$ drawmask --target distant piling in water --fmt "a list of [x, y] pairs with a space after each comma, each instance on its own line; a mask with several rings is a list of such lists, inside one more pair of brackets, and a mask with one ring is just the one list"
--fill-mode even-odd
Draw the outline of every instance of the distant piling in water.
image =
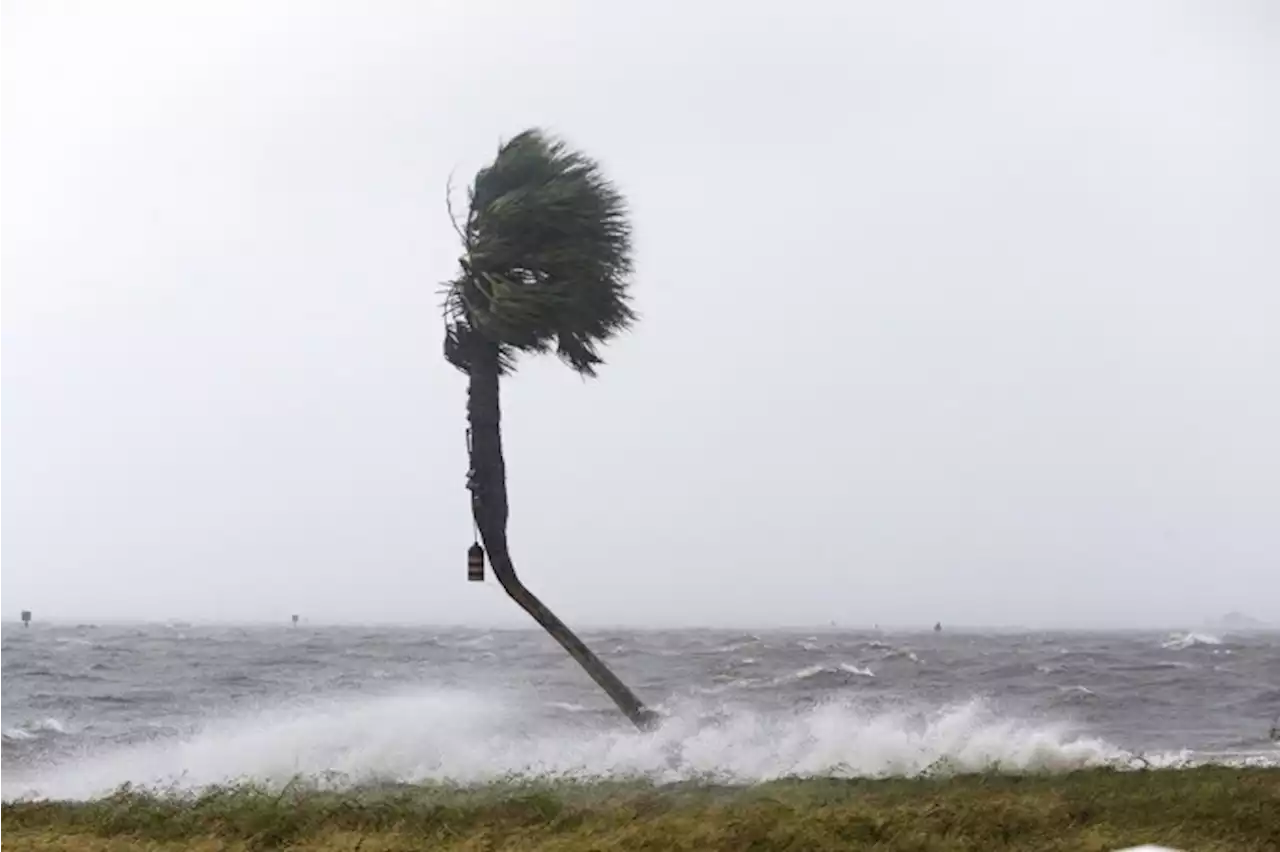
[[29, 628], [32, 616], [31, 610], [21, 610], [21, 620], [23, 624], [24, 628]]
[[299, 615], [293, 614], [291, 617], [291, 622], [294, 627], [298, 626], [299, 620]]

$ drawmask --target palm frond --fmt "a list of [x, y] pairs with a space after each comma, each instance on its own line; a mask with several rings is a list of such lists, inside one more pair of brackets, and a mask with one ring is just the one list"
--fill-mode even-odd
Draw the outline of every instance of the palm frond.
[[[478, 173], [470, 190], [468, 214], [461, 226], [465, 252], [459, 276], [447, 285], [445, 312], [451, 330], [446, 340], [447, 349], [473, 334], [504, 348], [508, 370], [517, 353], [554, 351], [575, 370], [591, 376], [602, 362], [598, 348], [637, 319], [627, 291], [632, 270], [631, 229], [624, 197], [604, 176], [596, 162], [537, 130], [528, 130], [502, 145], [493, 163]], [[458, 365], [456, 349], [449, 361]]]

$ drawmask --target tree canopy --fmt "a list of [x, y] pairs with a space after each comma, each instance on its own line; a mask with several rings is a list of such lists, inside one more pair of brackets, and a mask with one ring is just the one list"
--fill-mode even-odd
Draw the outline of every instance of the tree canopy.
[[463, 371], [469, 370], [469, 347], [480, 339], [498, 345], [500, 370], [510, 372], [519, 353], [554, 352], [577, 372], [592, 377], [603, 362], [598, 347], [637, 320], [627, 292], [632, 271], [631, 228], [625, 198], [590, 158], [536, 128], [521, 133], [501, 146], [493, 163], [478, 172], [469, 191], [466, 217], [454, 223], [465, 246], [458, 276], [446, 285], [446, 359]]

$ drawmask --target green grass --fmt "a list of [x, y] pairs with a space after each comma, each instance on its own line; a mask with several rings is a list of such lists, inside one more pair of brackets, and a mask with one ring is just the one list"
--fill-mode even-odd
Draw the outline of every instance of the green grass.
[[501, 784], [478, 787], [388, 786], [340, 792], [294, 787], [273, 791], [245, 787], [212, 789], [194, 796], [159, 795], [126, 790], [91, 803], [22, 802], [3, 805], [3, 831], [11, 850], [249, 850], [281, 848], [373, 852], [392, 850], [731, 850], [915, 850], [931, 852], [958, 850], [1112, 850], [1141, 843], [1159, 843], [1196, 852], [1273, 852], [1280, 849], [1280, 769], [1205, 767], [1179, 770], [1122, 771], [1099, 769], [1060, 775], [1023, 776], [992, 774], [893, 780], [787, 780], [746, 787], [685, 784], [662, 786], [616, 782], [589, 783]]

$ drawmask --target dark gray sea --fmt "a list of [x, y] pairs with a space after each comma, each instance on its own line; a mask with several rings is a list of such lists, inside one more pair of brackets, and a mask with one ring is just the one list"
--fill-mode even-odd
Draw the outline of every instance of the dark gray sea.
[[636, 733], [553, 641], [540, 632], [347, 627], [67, 626], [3, 626], [3, 796], [86, 797], [124, 784], [193, 787], [242, 779], [281, 784], [301, 774], [339, 784], [381, 779], [477, 782], [516, 775], [719, 779], [744, 783], [790, 775], [899, 775], [940, 768], [1050, 770], [1108, 763], [1218, 761], [1280, 764], [1280, 747], [1270, 736], [1280, 710], [1280, 633], [1094, 633], [629, 631], [584, 633], [589, 644], [666, 720], [656, 732]]

